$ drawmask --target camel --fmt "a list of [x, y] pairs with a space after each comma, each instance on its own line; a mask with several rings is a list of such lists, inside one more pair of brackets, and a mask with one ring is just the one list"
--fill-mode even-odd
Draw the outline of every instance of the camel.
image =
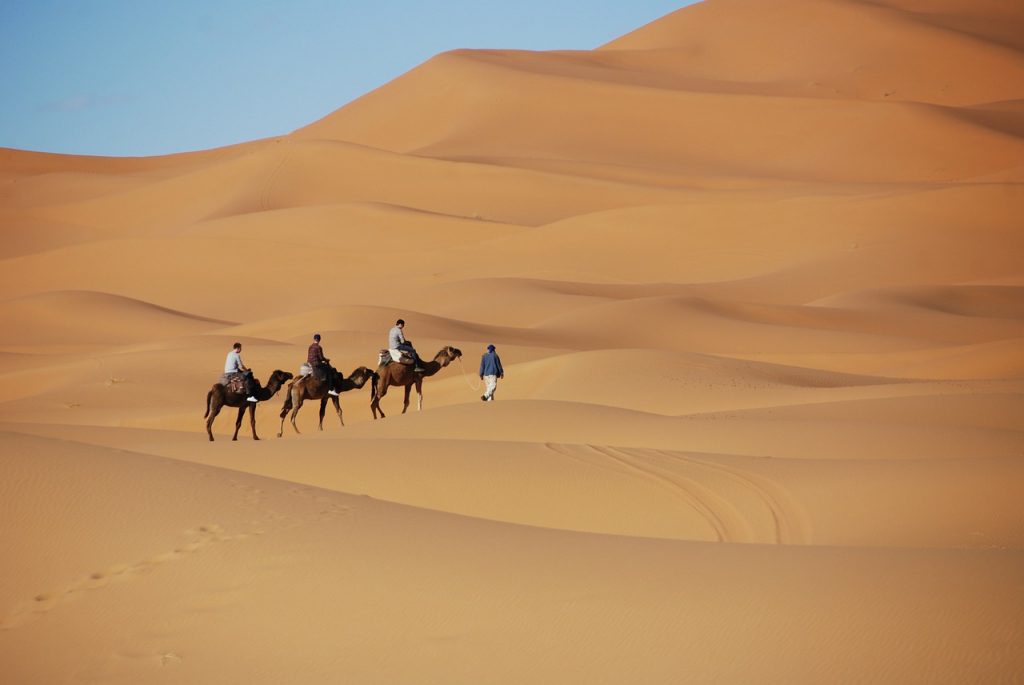
[[[328, 397], [332, 400], [342, 426], [344, 428], [343, 413], [338, 396], [329, 395], [327, 382], [318, 380], [312, 373], [294, 380], [289, 384], [285, 402], [280, 413], [281, 427], [277, 437], [282, 437], [285, 417], [291, 410], [291, 424], [296, 433], [300, 433], [296, 424], [297, 413], [305, 400], [320, 400], [319, 430], [323, 431], [323, 423]], [[339, 371], [333, 390], [340, 393], [354, 389], [361, 389], [369, 379], [375, 378], [378, 374], [363, 366], [356, 369], [345, 379]]]
[[[260, 440], [256, 433], [255, 414], [256, 403], [247, 402], [248, 393], [230, 393], [225, 386], [217, 382], [207, 394], [206, 428], [210, 441], [215, 441], [211, 430], [213, 421], [224, 406], [237, 407], [238, 411], [235, 430], [232, 440], [236, 440], [247, 407], [250, 411], [251, 425], [254, 440]], [[253, 396], [262, 402], [271, 399], [287, 381], [292, 378], [293, 374], [280, 370], [274, 370], [266, 387], [260, 386]]]
[[371, 410], [375, 420], [379, 411], [381, 419], [386, 417], [380, 406], [380, 401], [386, 393], [389, 386], [405, 386], [403, 414], [408, 410], [411, 387], [415, 385], [418, 396], [418, 411], [422, 409], [422, 384], [424, 377], [431, 376], [435, 374], [462, 355], [461, 351], [451, 346], [446, 346], [437, 353], [431, 362], [424, 364], [424, 372], [415, 372], [411, 365], [402, 364], [393, 362], [378, 368], [379, 380], [373, 384], [372, 389]]

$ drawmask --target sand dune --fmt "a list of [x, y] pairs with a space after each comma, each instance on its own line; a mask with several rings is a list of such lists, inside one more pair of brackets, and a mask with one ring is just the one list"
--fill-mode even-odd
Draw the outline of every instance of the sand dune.
[[[1024, 667], [1024, 519], [1024, 235], [1024, 11], [1005, 1], [705, 0], [590, 51], [457, 50], [439, 55], [372, 93], [288, 135], [210, 151], [135, 160], [0, 150], [0, 537], [8, 562], [0, 579], [0, 681], [9, 682], [369, 683], [1014, 682]], [[424, 381], [422, 412], [393, 387], [380, 403], [389, 418], [372, 420], [369, 387], [341, 394], [344, 426], [329, 404], [321, 433], [316, 401], [282, 422], [283, 392], [255, 407], [257, 442], [234, 408], [222, 411], [205, 437], [205, 398], [233, 341], [263, 382], [277, 369], [297, 373], [314, 331], [340, 371], [375, 365], [388, 329], [399, 316], [423, 357], [452, 344], [464, 357]], [[482, 403], [477, 361], [493, 342], [507, 369], [493, 403]]]
[[7, 324], [0, 338], [0, 346], [30, 346], [37, 349], [48, 344], [62, 346], [75, 343], [120, 345], [179, 336], [231, 324], [171, 310], [128, 298], [86, 291], [57, 291], [19, 298], [0, 303], [0, 316]]
[[96, 241], [110, 236], [101, 228], [93, 228], [67, 223], [38, 219], [21, 211], [0, 212], [0, 219], [5, 227], [11, 227], [6, 234], [0, 255], [4, 259], [36, 253], [42, 253], [65, 246]]
[[[365, 128], [373, 132], [356, 140], [376, 147], [402, 140], [397, 150], [435, 157], [484, 159], [512, 155], [649, 166], [690, 174], [757, 176], [795, 180], [919, 182], [959, 180], [1018, 165], [1023, 147], [1020, 140], [917, 101], [906, 103], [800, 98], [641, 87], [585, 78], [518, 70], [515, 53], [481, 57], [474, 52], [445, 55], [407, 76], [421, 82], [394, 84], [400, 95], [430, 101], [439, 92], [451, 93], [442, 106], [434, 105], [415, 127], [388, 127], [375, 120], [353, 121], [358, 109], [298, 133], [305, 137], [335, 137], [334, 125], [347, 133]], [[391, 99], [387, 87], [367, 97], [363, 106], [368, 113], [380, 107], [421, 109], [421, 102]], [[880, 169], [875, 154], [863, 154], [881, 139], [886, 141], [887, 163]], [[587, 118], [587, 130], [566, 130], [560, 123], [567, 118]], [[771, 132], [763, 130], [750, 115], [754, 110], [771, 123]], [[517, 138], [515, 120], [530, 119], [530, 130]], [[482, 139], [480, 129], [509, 131], [508, 135]], [[964, 140], [964, 147], [951, 150], [943, 143], [951, 137]], [[482, 97], [488, 102], [503, 102], [502, 108], [480, 106]], [[812, 138], [800, 135], [809, 128], [817, 133]], [[677, 126], [684, 114], [689, 125]], [[526, 81], [539, 87], [525, 90]], [[838, 156], [844, 164], [831, 164]]]
[[[894, 98], [954, 105], [975, 104], [1005, 99], [1007, 93], [1020, 92], [1020, 79], [1002, 79], [1003, 74], [1019, 74], [1024, 67], [1018, 46], [1007, 46], [1005, 39], [1020, 22], [1020, 14], [1006, 2], [970, 3], [954, 0], [944, 3], [844, 0], [797, 0], [760, 4], [731, 0], [703, 4], [678, 11], [603, 46], [603, 51], [632, 50], [650, 51], [683, 50], [688, 56], [686, 70], [723, 81], [783, 81], [798, 78], [817, 78], [813, 85], [832, 90], [832, 95], [852, 99]], [[707, 39], [727, 34], [731, 41]], [[838, 34], [835, 26], [842, 25], [848, 30]], [[870, 41], [860, 39], [870, 33]]]
[[[322, 679], [322, 663], [332, 663], [331, 672], [355, 680], [420, 680], [427, 666], [461, 682], [493, 677], [495, 655], [510, 654], [503, 678], [548, 677], [545, 656], [558, 651], [560, 667], [581, 679], [670, 679], [686, 654], [687, 671], [699, 678], [744, 678], [750, 666], [734, 662], [723, 668], [713, 650], [724, 640], [742, 649], [771, 679], [835, 677], [854, 671], [870, 677], [997, 677], [1012, 660], [1012, 650], [999, 647], [981, 667], [968, 653], [1013, 632], [1019, 605], [996, 592], [1015, 576], [1014, 557], [996, 552], [951, 550], [886, 550], [701, 544], [577, 534], [446, 515], [240, 473], [127, 454], [14, 438], [21, 446], [47, 449], [46, 463], [21, 459], [8, 470], [23, 477], [15, 516], [23, 520], [39, 497], [59, 496], [68, 518], [118, 526], [119, 512], [83, 502], [70, 489], [31, 478], [47, 467], [73, 469], [86, 454], [93, 491], [104, 501], [151, 503], [138, 518], [147, 534], [109, 550], [86, 529], [38, 519], [32, 535], [17, 536], [19, 556], [33, 560], [56, 544], [66, 551], [59, 563], [31, 564], [32, 582], [4, 586], [28, 603], [6, 617], [4, 662], [11, 677], [58, 680], [71, 670], [89, 678], [122, 683], [164, 677], [203, 680], [226, 671], [247, 679]], [[275, 631], [251, 631], [248, 640], [237, 640], [238, 625], [258, 625], [268, 609], [282, 625], [299, 625], [330, 640], [294, 642]], [[851, 643], [883, 653], [892, 639], [900, 639], [903, 655], [863, 663]], [[963, 576], [975, 578], [978, 589], [969, 605], [960, 604], [956, 587]], [[823, 635], [821, 602], [846, 618]], [[43, 645], [54, 640], [75, 640], [81, 658]], [[928, 631], [906, 631], [918, 611], [933, 616]], [[386, 634], [393, 658], [379, 660], [373, 645]], [[806, 630], [811, 634], [799, 648], [783, 636]], [[223, 566], [247, 569], [243, 575], [216, 577]], [[932, 656], [934, 642], [961, 646]], [[90, 629], [97, 612], [104, 617], [105, 630]], [[194, 494], [185, 503], [171, 492], [184, 489]], [[927, 663], [927, 669], [910, 671], [907, 661]], [[650, 630], [652, 613], [667, 630]], [[665, 611], [665, 604], [688, 607], [686, 612]], [[30, 544], [42, 537], [51, 543], [41, 549]], [[962, 634], [965, 619], [979, 631]], [[113, 592], [123, 600], [113, 604], [103, 601]], [[358, 598], [347, 599], [351, 587], [360, 587]], [[870, 582], [870, 603], [861, 597]]]

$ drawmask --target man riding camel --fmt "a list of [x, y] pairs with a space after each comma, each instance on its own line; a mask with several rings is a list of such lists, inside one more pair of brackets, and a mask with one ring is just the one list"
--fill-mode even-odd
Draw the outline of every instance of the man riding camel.
[[248, 396], [246, 401], [254, 403], [259, 401], [254, 395], [256, 391], [257, 387], [251, 370], [243, 364], [240, 354], [242, 347], [241, 342], [235, 342], [232, 349], [227, 355], [225, 363], [224, 372], [221, 382], [224, 386], [230, 383], [232, 376], [239, 375], [243, 380], [245, 392]]
[[424, 371], [423, 363], [410, 342], [406, 341], [403, 331], [405, 323], [403, 319], [398, 319], [395, 326], [390, 329], [388, 339], [388, 349], [395, 349], [406, 352], [414, 359], [414, 372], [420, 373]]
[[337, 371], [329, 364], [330, 360], [324, 356], [322, 348], [320, 344], [321, 335], [318, 333], [313, 335], [313, 343], [309, 346], [307, 358], [307, 362], [311, 368], [314, 375], [320, 382], [326, 382], [329, 388], [328, 394], [336, 397], [340, 394], [334, 390], [337, 375]]

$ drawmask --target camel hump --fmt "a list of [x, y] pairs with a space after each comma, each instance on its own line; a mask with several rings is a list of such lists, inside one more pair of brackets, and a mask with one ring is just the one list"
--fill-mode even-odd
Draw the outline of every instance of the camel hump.
[[242, 394], [245, 390], [244, 376], [240, 373], [227, 373], [222, 375], [218, 381], [219, 384], [225, 387], [228, 392], [236, 394]]
[[392, 363], [397, 363], [405, 365], [412, 365], [415, 361], [411, 354], [403, 350], [393, 349], [381, 349], [379, 357], [379, 369]]

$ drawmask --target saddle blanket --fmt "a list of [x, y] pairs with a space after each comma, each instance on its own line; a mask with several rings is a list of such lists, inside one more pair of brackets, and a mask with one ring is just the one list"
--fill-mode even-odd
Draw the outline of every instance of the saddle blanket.
[[233, 373], [231, 374], [224, 374], [220, 377], [219, 382], [222, 386], [225, 386], [228, 392], [236, 394], [243, 394], [245, 390], [245, 387], [243, 375], [239, 373]]
[[395, 362], [402, 364], [409, 365], [413, 364], [414, 360], [407, 352], [392, 348], [394, 349], [385, 349], [380, 351], [380, 365], [385, 366], [390, 363]]

